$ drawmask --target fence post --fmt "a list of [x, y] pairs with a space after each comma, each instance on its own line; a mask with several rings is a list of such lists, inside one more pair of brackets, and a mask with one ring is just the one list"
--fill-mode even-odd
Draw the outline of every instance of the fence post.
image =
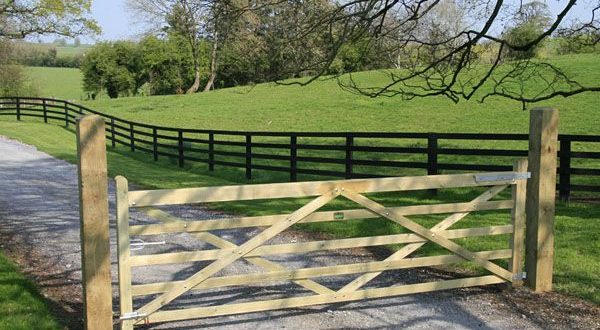
[[209, 134], [209, 144], [208, 148], [209, 152], [209, 171], [214, 171], [214, 134], [215, 133], [211, 132]]
[[184, 165], [184, 153], [183, 136], [183, 132], [184, 131], [180, 130], [178, 132], [178, 161], [179, 167], [183, 167]]
[[111, 145], [114, 149], [116, 147], [115, 132], [115, 119], [113, 118], [111, 118]]
[[21, 105], [20, 98], [17, 97], [16, 100], [16, 116], [18, 121], [22, 120], [21, 119]]
[[[433, 133], [429, 133], [427, 139], [428, 143], [427, 148], [427, 175], [438, 175], [438, 140], [437, 136]], [[430, 193], [437, 196], [437, 189], [429, 189]]]
[[158, 161], [158, 142], [157, 129], [155, 128], [153, 128], [153, 157], [154, 161]]
[[76, 126], [78, 163], [78, 180], [80, 203], [81, 256], [85, 327], [87, 329], [112, 329], [112, 297], [110, 259], [107, 170], [105, 135], [105, 124], [103, 119], [95, 114], [78, 118]]
[[297, 137], [294, 133], [290, 137], [290, 181], [292, 182], [296, 182], [297, 180]]
[[135, 150], [134, 130], [134, 127], [133, 123], [130, 123], [130, 147], [132, 152], [136, 151]]
[[245, 152], [246, 160], [246, 178], [247, 180], [251, 180], [252, 176], [251, 172], [252, 168], [252, 154], [251, 156], [252, 151], [251, 144], [251, 140], [252, 136], [248, 133], [246, 136], [246, 144], [245, 142], [246, 150], [246, 154]]
[[346, 147], [345, 168], [345, 178], [347, 179], [351, 179], [353, 175], [353, 154], [354, 136], [347, 132], [346, 137]]
[[42, 100], [43, 111], [43, 115], [44, 123], [48, 123], [47, 112], [47, 100], [45, 99]]
[[[513, 286], [521, 286], [523, 283], [523, 266], [524, 246], [526, 214], [525, 206], [526, 200], [526, 189], [527, 181], [521, 180], [512, 185], [512, 193], [513, 207], [511, 211], [511, 216], [513, 228], [513, 233], [510, 238], [510, 247], [512, 251], [512, 257], [509, 263], [509, 269], [513, 274]], [[521, 159], [514, 162], [513, 167], [513, 171], [519, 173], [527, 172], [528, 159]]]
[[554, 254], [554, 224], [556, 181], [556, 173], [558, 126], [559, 119], [558, 110], [551, 108], [534, 108], [530, 113], [529, 151], [528, 164], [531, 177], [527, 184], [526, 215], [527, 220], [526, 235], [526, 261], [527, 283], [531, 288], [537, 292], [552, 291], [553, 258]]
[[570, 197], [571, 175], [571, 140], [565, 138], [560, 141], [559, 162], [559, 199], [564, 202], [568, 201]]
[[67, 127], [68, 129], [69, 125], [68, 108], [66, 103], [64, 103], [64, 107], [65, 123], [65, 127]]

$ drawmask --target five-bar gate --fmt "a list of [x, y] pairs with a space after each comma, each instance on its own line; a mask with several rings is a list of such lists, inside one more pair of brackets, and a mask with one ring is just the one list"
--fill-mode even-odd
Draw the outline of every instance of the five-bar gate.
[[[138, 324], [162, 322], [360, 300], [448, 289], [510, 282], [520, 285], [522, 273], [526, 181], [528, 177], [526, 160], [516, 162], [513, 172], [503, 172], [311, 182], [248, 185], [182, 189], [129, 191], [127, 179], [117, 177], [117, 205], [120, 303], [122, 329], [129, 329]], [[311, 201], [290, 214], [190, 221], [178, 218], [154, 207], [168, 205], [266, 199], [296, 198], [313, 197]], [[271, 239], [297, 223], [304, 223], [383, 218], [405, 227], [410, 233], [282, 244], [267, 244]], [[168, 305], [188, 292], [233, 286], [255, 285], [272, 281], [290, 281], [312, 292], [311, 294], [264, 300], [175, 309]], [[305, 258], [310, 258], [310, 252], [362, 247], [403, 244], [403, 246], [384, 260], [294, 269], [289, 269], [265, 257], [283, 254], [307, 254]], [[450, 264], [466, 261], [474, 263], [487, 271], [487, 275], [377, 288], [362, 288], [383, 271]], [[481, 195], [469, 201], [455, 203], [386, 207], [366, 195], [372, 193], [454, 188], [488, 187]], [[197, 240], [213, 245], [215, 249], [135, 255], [131, 252], [131, 237], [141, 237], [186, 232]], [[132, 273], [137, 267], [210, 260], [207, 265], [183, 280], [132, 285]], [[455, 229], [449, 229], [472, 211], [512, 209], [506, 225]], [[488, 251], [472, 251], [452, 241], [459, 238], [508, 234], [507, 249]], [[239, 245], [210, 232], [225, 229], [234, 229], [264, 226], [262, 231]], [[263, 273], [256, 273], [216, 276], [221, 270], [241, 259], [264, 269]], [[355, 278], [336, 291], [317, 282], [315, 278], [355, 274]], [[142, 208], [160, 223], [130, 225], [129, 208]], [[360, 208], [334, 211], [318, 211], [336, 198], [344, 198], [357, 204]], [[425, 214], [449, 214], [432, 228], [425, 227], [408, 217]], [[414, 252], [429, 242], [444, 248], [449, 254], [432, 256], [413, 256]], [[498, 199], [499, 194], [510, 185], [512, 189], [512, 199]], [[494, 262], [500, 259], [509, 260], [507, 269]]]

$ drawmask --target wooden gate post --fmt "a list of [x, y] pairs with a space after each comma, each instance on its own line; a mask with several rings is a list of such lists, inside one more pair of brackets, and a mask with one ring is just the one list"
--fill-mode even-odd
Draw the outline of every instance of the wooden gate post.
[[552, 291], [552, 281], [554, 246], [554, 226], [556, 179], [557, 149], [559, 113], [557, 109], [549, 108], [537, 108], [530, 111], [529, 154], [528, 161], [531, 178], [527, 183], [526, 218], [526, 261], [527, 285], [537, 292]]
[[85, 329], [112, 329], [112, 294], [110, 266], [108, 200], [106, 147], [104, 119], [97, 115], [88, 115], [77, 120], [77, 128], [78, 176], [80, 204], [81, 251], [82, 277]]

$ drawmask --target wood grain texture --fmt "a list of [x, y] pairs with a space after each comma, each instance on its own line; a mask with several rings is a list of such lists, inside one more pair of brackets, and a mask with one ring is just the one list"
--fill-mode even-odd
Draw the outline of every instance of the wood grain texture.
[[[128, 185], [127, 179], [121, 176], [115, 177], [116, 185], [117, 233], [118, 272], [119, 284], [119, 290], [120, 312], [122, 316], [133, 311], [133, 301], [131, 289], [132, 284], [132, 280], [130, 260], [130, 253], [129, 220]], [[132, 320], [125, 320], [121, 322], [121, 330], [127, 330], [134, 329]]]
[[[510, 237], [509, 245], [513, 252], [513, 255], [509, 263], [509, 269], [513, 274], [513, 286], [521, 286], [523, 282], [522, 277], [523, 268], [525, 231], [526, 215], [525, 207], [526, 201], [526, 181], [518, 181], [512, 185], [512, 190], [511, 192], [514, 206], [511, 211], [511, 220], [513, 228], [513, 233]], [[527, 172], [527, 159], [522, 159], [514, 162], [513, 169], [517, 172]]]
[[526, 196], [526, 219], [527, 224], [526, 235], [526, 261], [527, 283], [532, 289], [538, 292], [552, 291], [552, 282], [554, 247], [554, 222], [555, 204], [558, 126], [559, 118], [558, 110], [550, 108], [537, 108], [530, 111], [530, 132], [528, 166], [531, 173], [531, 178], [528, 182]]
[[[504, 281], [493, 275], [485, 276], [451, 280], [406, 285], [372, 289], [360, 290], [353, 292], [306, 296], [272, 300], [214, 306], [167, 311], [160, 311], [149, 316], [148, 322], [162, 322], [207, 317], [263, 311], [342, 302], [387, 297], [441, 290], [502, 283]], [[143, 324], [143, 321], [138, 321], [138, 324]]]
[[105, 131], [104, 119], [96, 115], [88, 115], [77, 120], [76, 128], [78, 161], [78, 180], [80, 203], [81, 247], [82, 259], [82, 276], [84, 307], [85, 328], [90, 330], [103, 329], [112, 329], [112, 290], [111, 285], [109, 227], [107, 170]]
[[[193, 188], [131, 191], [129, 197], [131, 206], [136, 207], [199, 203], [267, 199], [290, 198], [317, 196], [327, 193], [335, 189], [345, 188], [360, 193], [402, 191], [483, 186], [489, 186], [490, 182], [475, 181], [475, 174], [454, 174], [452, 175], [440, 175], [405, 177], [398, 177], [371, 179], [364, 179], [287, 183], [264, 184]], [[478, 173], [478, 175], [495, 176], [506, 175], [514, 173], [510, 172], [496, 172]], [[511, 184], [511, 180], [493, 182], [494, 185]]]

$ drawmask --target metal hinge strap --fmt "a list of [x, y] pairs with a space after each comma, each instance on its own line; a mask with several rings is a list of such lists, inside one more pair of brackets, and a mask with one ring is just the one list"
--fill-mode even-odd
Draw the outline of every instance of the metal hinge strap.
[[531, 178], [531, 172], [524, 172], [522, 173], [517, 173], [495, 174], [491, 174], [493, 175], [488, 174], [474, 175], [475, 181], [479, 183], [480, 182], [488, 182], [507, 181], [511, 181], [513, 182], [519, 180], [525, 180]]

